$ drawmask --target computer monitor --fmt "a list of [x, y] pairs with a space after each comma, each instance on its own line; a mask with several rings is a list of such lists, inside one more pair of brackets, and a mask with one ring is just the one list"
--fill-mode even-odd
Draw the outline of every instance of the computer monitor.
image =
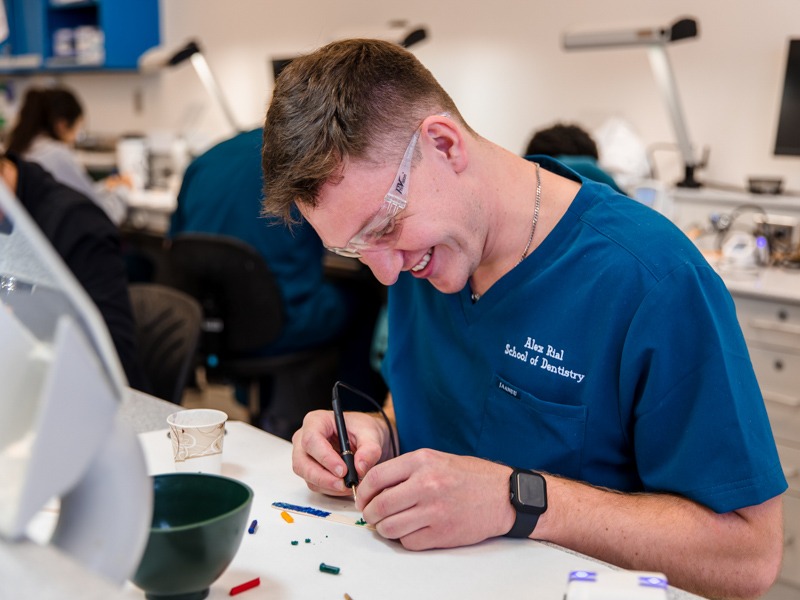
[[800, 156], [800, 39], [791, 39], [789, 45], [789, 49], [786, 67], [780, 113], [775, 148], [775, 155], [787, 155]]

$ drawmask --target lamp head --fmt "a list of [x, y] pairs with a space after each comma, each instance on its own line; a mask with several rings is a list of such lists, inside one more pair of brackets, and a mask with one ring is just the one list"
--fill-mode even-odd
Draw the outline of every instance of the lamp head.
[[385, 27], [349, 27], [335, 31], [332, 36], [331, 41], [353, 38], [362, 38], [379, 39], [394, 43], [406, 49], [428, 38], [427, 29], [423, 26], [410, 27], [407, 20], [400, 20], [390, 21]]
[[681, 18], [671, 25], [663, 27], [644, 27], [596, 32], [579, 32], [565, 33], [563, 37], [563, 44], [565, 49], [570, 50], [609, 48], [631, 46], [663, 45], [680, 40], [697, 37], [698, 33], [697, 21], [692, 18]]
[[422, 28], [417, 28], [409, 33], [399, 44], [404, 48], [408, 48], [413, 45], [417, 43], [426, 39], [427, 35], [426, 29]]
[[179, 64], [190, 58], [194, 54], [201, 52], [200, 48], [196, 41], [192, 39], [186, 46], [175, 53], [167, 62], [166, 66], [174, 66]]
[[138, 70], [143, 73], [153, 73], [161, 69], [178, 65], [191, 58], [194, 54], [201, 53], [201, 50], [197, 41], [191, 40], [182, 48], [177, 51], [172, 50], [162, 47], [155, 47], [142, 54], [138, 61]]

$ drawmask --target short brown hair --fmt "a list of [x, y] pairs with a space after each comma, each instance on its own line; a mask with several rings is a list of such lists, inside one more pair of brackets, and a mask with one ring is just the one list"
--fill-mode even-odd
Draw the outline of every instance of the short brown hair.
[[278, 77], [266, 118], [263, 133], [262, 163], [265, 185], [264, 214], [281, 216], [290, 223], [292, 202], [315, 207], [322, 185], [342, 174], [341, 166], [353, 160], [378, 163], [385, 160], [399, 161], [415, 130], [427, 116], [446, 111], [470, 131], [451, 99], [431, 74], [411, 53], [392, 43], [378, 40], [350, 39], [329, 44], [312, 53], [295, 59]]

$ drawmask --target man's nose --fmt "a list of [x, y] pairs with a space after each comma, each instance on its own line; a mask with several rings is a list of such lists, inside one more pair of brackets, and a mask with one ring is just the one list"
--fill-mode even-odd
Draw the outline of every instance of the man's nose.
[[388, 286], [394, 284], [397, 280], [402, 269], [403, 263], [402, 251], [396, 250], [388, 249], [363, 252], [359, 260], [370, 268], [377, 280], [382, 284]]

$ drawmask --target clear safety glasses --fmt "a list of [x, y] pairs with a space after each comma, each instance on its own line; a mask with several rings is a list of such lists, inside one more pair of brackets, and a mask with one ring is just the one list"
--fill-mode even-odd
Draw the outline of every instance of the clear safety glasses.
[[402, 222], [394, 217], [407, 206], [409, 179], [414, 150], [421, 131], [417, 129], [406, 150], [397, 173], [381, 207], [368, 224], [349, 240], [347, 246], [339, 248], [324, 246], [330, 251], [342, 256], [360, 259], [362, 251], [370, 249], [384, 249], [390, 247], [398, 240], [402, 226]]

